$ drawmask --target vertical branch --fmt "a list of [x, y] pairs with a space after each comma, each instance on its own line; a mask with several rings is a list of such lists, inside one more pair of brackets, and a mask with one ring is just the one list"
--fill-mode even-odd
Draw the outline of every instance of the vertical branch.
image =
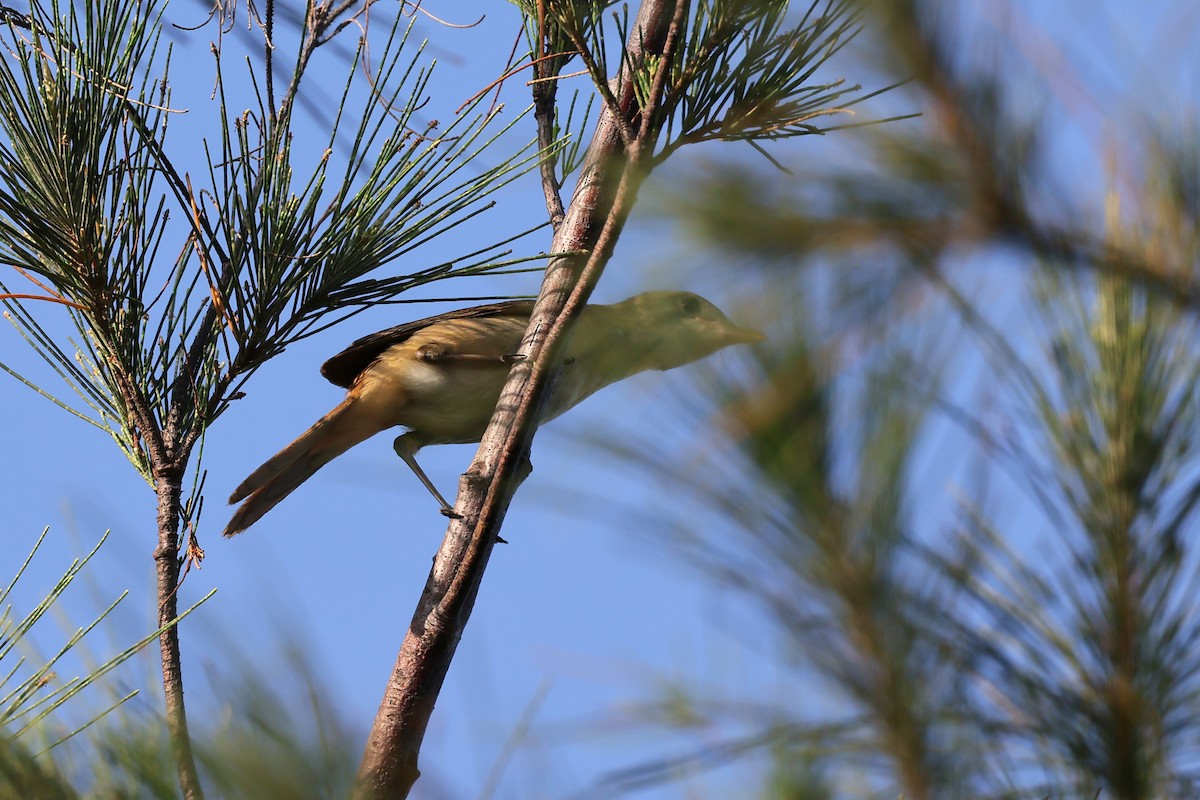
[[565, 215], [561, 194], [561, 185], [556, 172], [557, 157], [554, 153], [557, 82], [557, 75], [566, 60], [553, 54], [548, 57], [545, 51], [547, 39], [545, 0], [539, 0], [536, 39], [534, 57], [534, 81], [532, 85], [533, 102], [541, 160], [539, 167], [547, 209], [553, 229], [557, 231]]
[[[180, 402], [190, 402], [190, 393], [180, 387], [198, 369], [196, 353], [189, 354], [188, 371], [177, 379], [166, 425], [161, 428], [143, 389], [143, 384], [128, 372], [118, 355], [108, 321], [98, 316], [90, 316], [90, 325], [144, 446], [154, 478], [154, 489], [157, 501], [157, 542], [153, 555], [156, 571], [157, 624], [163, 630], [159, 636], [161, 673], [171, 750], [181, 790], [186, 800], [203, 800], [203, 793], [191, 745], [184, 699], [179, 627], [175, 622], [178, 615], [178, 589], [181, 564], [179, 528], [182, 516], [182, 481], [195, 436], [180, 433], [178, 421], [183, 408]], [[197, 338], [204, 337], [204, 327]]]
[[177, 625], [170, 625], [178, 615], [179, 531], [183, 470], [178, 468], [155, 468], [155, 489], [158, 500], [158, 545], [154, 553], [157, 574], [158, 624], [166, 627], [160, 635], [160, 646], [163, 686], [172, 753], [183, 795], [188, 800], [199, 800], [203, 795], [191, 745], [184, 704], [182, 669]]
[[626, 43], [627, 56], [616, 82], [617, 107], [606, 104], [597, 124], [572, 201], [553, 237], [553, 252], [587, 252], [587, 256], [560, 257], [550, 263], [520, 351], [526, 358], [513, 368], [473, 463], [462, 477], [456, 510], [461, 517], [451, 522], [402, 645], [367, 742], [358, 777], [359, 798], [405, 797], [419, 776], [419, 749], [439, 692], [472, 609], [491, 552], [515, 488], [521, 479], [541, 402], [552, 379], [560, 343], [597, 282], [632, 207], [656, 140], [657, 128], [647, 120], [628, 149], [623, 144], [622, 130], [629, 130], [641, 112], [636, 103], [636, 70], [645, 55], [661, 56], [660, 66], [671, 62], [670, 48], [686, 7], [686, 0], [644, 0]]

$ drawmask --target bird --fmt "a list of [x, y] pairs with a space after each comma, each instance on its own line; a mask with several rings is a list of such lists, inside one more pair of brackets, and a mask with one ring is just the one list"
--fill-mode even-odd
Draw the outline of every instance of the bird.
[[[461, 309], [403, 324], [360, 338], [321, 366], [321, 374], [333, 384], [348, 389], [345, 399], [286, 447], [251, 473], [232, 493], [229, 504], [241, 503], [223, 532], [227, 538], [244, 531], [330, 461], [356, 445], [390, 428], [401, 426], [408, 430], [394, 440], [393, 449], [440, 504], [442, 513], [454, 517], [452, 508], [417, 463], [414, 455], [427, 445], [478, 442], [486, 429], [527, 328], [534, 301], [514, 300]], [[588, 304], [581, 310], [562, 351], [559, 376], [539, 416], [539, 424], [554, 419], [602, 388], [644, 371], [674, 369], [732, 345], [756, 343], [766, 338], [760, 331], [736, 325], [710, 301], [688, 291], [649, 291], [614, 304]]]

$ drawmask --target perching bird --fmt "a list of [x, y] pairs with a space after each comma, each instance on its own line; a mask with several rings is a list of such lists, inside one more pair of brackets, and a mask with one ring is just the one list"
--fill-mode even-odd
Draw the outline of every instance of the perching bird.
[[[322, 365], [321, 374], [335, 384], [350, 389], [344, 401], [243, 481], [231, 495], [229, 503], [243, 501], [223, 533], [228, 537], [245, 530], [324, 465], [353, 446], [394, 425], [410, 429], [394, 441], [394, 449], [440, 503], [443, 513], [452, 514], [451, 508], [415, 461], [415, 453], [425, 445], [478, 442], [487, 427], [534, 308], [532, 301], [512, 301], [463, 309], [397, 326], [360, 339]], [[544, 406], [540, 422], [552, 420], [603, 387], [646, 370], [679, 367], [731, 345], [760, 341], [766, 337], [757, 331], [735, 325], [708, 300], [688, 292], [657, 291], [640, 294], [613, 305], [587, 304], [580, 314], [566, 344], [560, 376]]]

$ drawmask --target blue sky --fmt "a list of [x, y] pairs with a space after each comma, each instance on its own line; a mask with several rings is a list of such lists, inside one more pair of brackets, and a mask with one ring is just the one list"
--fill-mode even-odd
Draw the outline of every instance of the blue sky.
[[[659, 451], [694, 459], [697, 441], [657, 423], [674, 393], [689, 390], [685, 374], [647, 374], [607, 390], [540, 432], [533, 451], [534, 473], [518, 494], [504, 526], [509, 545], [497, 548], [426, 739], [423, 764], [428, 780], [453, 797], [473, 797], [532, 699], [543, 693], [530, 742], [512, 761], [497, 797], [561, 797], [586, 787], [600, 774], [682, 746], [600, 724], [674, 679], [763, 702], [785, 702], [791, 691], [768, 632], [695, 573], [678, 564], [622, 511], [630, 482], [613, 479], [613, 462], [596, 458], [578, 442], [586, 433], [613, 429]], [[229, 514], [222, 501], [244, 476], [340, 400], [342, 392], [319, 377], [319, 364], [358, 336], [438, 309], [400, 306], [374, 309], [290, 349], [258, 372], [237, 404], [213, 427], [203, 449], [208, 491], [200, 536], [208, 558], [181, 589], [184, 606], [217, 587], [218, 591], [184, 630], [185, 671], [191, 720], [201, 724], [218, 718], [226, 698], [215, 693], [206, 675], [231, 668], [230, 650], [255, 669], [286, 683], [293, 668], [282, 651], [293, 640], [333, 698], [332, 705], [356, 734], [364, 736], [446, 524], [429, 496], [391, 451], [389, 436], [379, 436], [332, 463], [246, 533], [230, 541], [218, 536]], [[94, 651], [107, 653], [153, 627], [153, 496], [108, 439], [7, 378], [0, 393], [9, 420], [0, 447], [8, 457], [0, 490], [7, 546], [0, 554], [0, 581], [12, 574], [39, 530], [50, 524], [49, 542], [19, 590], [17, 602], [32, 603], [73, 556], [81, 555], [108, 528], [113, 535], [88, 576], [92, 586], [76, 586], [64, 607], [64, 624], [79, 625], [101, 598], [130, 590], [114, 625], [102, 630]], [[1095, 143], [1109, 102], [1122, 114], [1133, 111], [1122, 72], [1098, 61], [1098, 52], [1128, 55], [1149, 85], [1138, 102], [1196, 87], [1195, 58], [1170, 75], [1159, 70], [1196, 37], [1167, 36], [1189, 13], [1140, 15], [1122, 3], [1088, 16], [1089, 3], [1060, 4], [1015, 3], [1028, 24], [1048, 31], [1038, 46], [1052, 53], [1055, 42], [1098, 104], [1061, 132], [1069, 171], [1097, 178]], [[719, 255], [698, 253], [668, 222], [635, 218], [597, 292], [599, 301], [615, 301], [648, 287], [703, 290], [740, 321], [759, 324], [738, 295], [736, 271], [722, 270]], [[452, 31], [421, 23], [440, 62], [429, 114], [447, 115], [496, 73], [518, 29], [511, 6], [484, 4], [488, 15], [476, 28]], [[415, 269], [545, 218], [540, 189], [532, 176], [518, 183], [481, 223], [395, 270]], [[175, 104], [192, 107], [179, 139], [205, 131], [212, 74], [205, 29], [174, 54]], [[451, 493], [475, 446], [423, 450], [421, 462], [436, 484]], [[537, 275], [434, 286], [433, 293], [532, 293]], [[11, 330], [0, 330], [0, 361], [40, 377], [46, 371]], [[811, 138], [775, 149], [785, 161], [836, 153], [836, 142]], [[698, 782], [716, 798], [750, 773], [736, 768]], [[157, 652], [151, 649], [124, 680], [144, 680], [154, 695]], [[695, 163], [686, 152], [648, 190], [661, 190]], [[642, 494], [669, 505], [651, 475], [638, 475]], [[745, 148], [706, 148], [704, 157], [749, 157]], [[517, 80], [507, 88], [511, 115], [523, 104], [523, 88]], [[655, 789], [654, 797], [683, 797], [685, 787]], [[718, 364], [737, 369], [738, 352], [717, 355]], [[847, 63], [825, 76], [856, 78]], [[454, 4], [439, 4], [443, 18], [462, 13]], [[58, 634], [43, 629], [40, 639], [48, 649]], [[546, 246], [536, 237], [525, 245], [530, 252]], [[598, 500], [580, 504], [577, 487]], [[202, 174], [203, 160], [187, 169]]]

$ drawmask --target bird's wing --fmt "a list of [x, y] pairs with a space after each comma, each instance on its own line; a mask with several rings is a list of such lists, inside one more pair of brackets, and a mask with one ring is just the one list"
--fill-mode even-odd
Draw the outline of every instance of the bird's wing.
[[465, 308], [410, 322], [368, 335], [354, 342], [347, 348], [324, 363], [321, 368], [321, 374], [332, 383], [348, 389], [357, 377], [387, 349], [407, 340], [419, 331], [433, 324], [456, 319], [475, 319], [502, 316], [522, 317], [528, 321], [533, 309], [533, 300], [516, 300]]

